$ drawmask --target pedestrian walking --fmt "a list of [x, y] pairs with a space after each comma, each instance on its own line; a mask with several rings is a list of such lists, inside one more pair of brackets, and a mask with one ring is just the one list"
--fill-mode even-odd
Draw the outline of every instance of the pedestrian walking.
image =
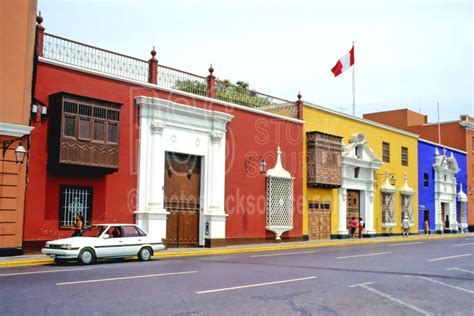
[[429, 220], [427, 219], [425, 219], [424, 224], [424, 229], [425, 235], [429, 235], [430, 233], [429, 224]]
[[365, 229], [365, 223], [362, 218], [361, 216], [359, 219], [359, 238], [362, 238], [364, 227]]
[[81, 234], [84, 227], [84, 222], [82, 216], [78, 214], [76, 214], [76, 222], [74, 228], [74, 232], [72, 236], [71, 237], [79, 236]]
[[351, 237], [354, 237], [355, 235], [355, 234], [358, 224], [355, 218], [356, 217], [352, 217], [352, 219], [350, 223], [351, 233]]
[[409, 232], [410, 224], [407, 216], [405, 216], [402, 222], [403, 232], [403, 237], [406, 238], [409, 236]]

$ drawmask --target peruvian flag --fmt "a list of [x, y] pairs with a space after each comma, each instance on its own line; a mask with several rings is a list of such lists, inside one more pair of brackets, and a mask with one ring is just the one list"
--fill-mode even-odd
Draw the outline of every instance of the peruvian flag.
[[352, 48], [349, 53], [339, 59], [336, 64], [331, 70], [336, 78], [336, 76], [337, 76], [351, 67], [354, 63], [354, 46], [353, 44]]

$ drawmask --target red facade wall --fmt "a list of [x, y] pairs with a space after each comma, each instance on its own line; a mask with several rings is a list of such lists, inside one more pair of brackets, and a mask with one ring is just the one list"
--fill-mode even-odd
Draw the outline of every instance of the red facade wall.
[[123, 104], [121, 109], [119, 151], [119, 171], [105, 176], [67, 176], [54, 174], [47, 169], [48, 123], [36, 123], [31, 136], [31, 142], [25, 217], [24, 241], [48, 240], [71, 235], [71, 231], [59, 230], [59, 185], [93, 186], [93, 210], [92, 219], [93, 223], [116, 222], [135, 223], [134, 217], [137, 182], [138, 138], [138, 115], [134, 101], [135, 96], [150, 96], [196, 107], [225, 112], [235, 116], [229, 124], [227, 135], [226, 166], [226, 211], [229, 215], [227, 219], [226, 230], [227, 238], [256, 238], [273, 237], [273, 234], [265, 230], [265, 176], [256, 172], [257, 162], [252, 160], [246, 173], [245, 162], [247, 156], [263, 156], [271, 169], [275, 162], [277, 145], [281, 146], [283, 166], [294, 176], [294, 229], [283, 236], [301, 238], [302, 234], [302, 140], [302, 124], [287, 121], [186, 96], [87, 74], [47, 64], [40, 63], [38, 67], [38, 75], [36, 87], [36, 98], [47, 105], [49, 96], [60, 91]]

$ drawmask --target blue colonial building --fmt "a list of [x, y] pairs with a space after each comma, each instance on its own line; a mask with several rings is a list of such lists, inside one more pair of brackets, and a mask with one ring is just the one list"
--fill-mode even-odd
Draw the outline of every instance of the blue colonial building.
[[446, 147], [420, 138], [418, 143], [419, 197], [419, 229], [421, 234], [425, 229], [425, 225], [429, 227], [429, 231], [439, 233], [453, 233], [465, 231], [467, 228], [467, 198], [465, 193], [467, 188], [466, 153], [458, 150]]

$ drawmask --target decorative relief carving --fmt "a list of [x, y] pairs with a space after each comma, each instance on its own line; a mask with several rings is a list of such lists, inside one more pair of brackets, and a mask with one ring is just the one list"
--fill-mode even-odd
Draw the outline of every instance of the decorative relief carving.
[[157, 133], [162, 133], [163, 130], [165, 126], [165, 123], [162, 121], [156, 120], [152, 122], [150, 126], [152, 131], [152, 132]]
[[210, 134], [211, 140], [214, 142], [218, 143], [223, 138], [224, 134], [223, 132], [216, 131], [212, 131]]

